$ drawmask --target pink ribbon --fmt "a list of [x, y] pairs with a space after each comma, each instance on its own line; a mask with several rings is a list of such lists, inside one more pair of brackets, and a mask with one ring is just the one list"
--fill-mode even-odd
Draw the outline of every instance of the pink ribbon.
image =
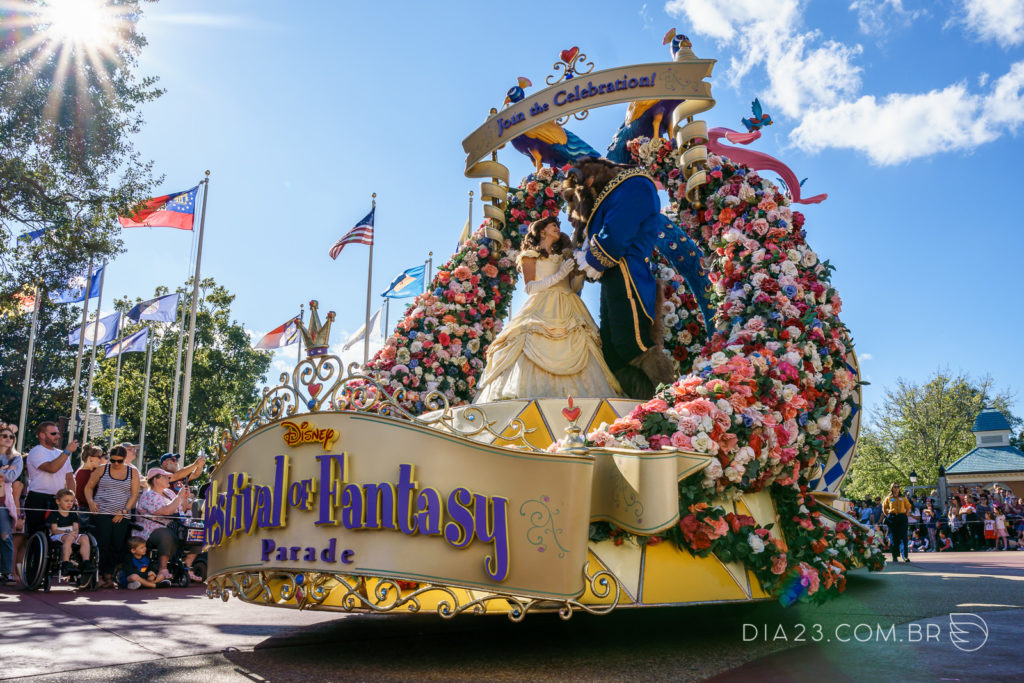
[[772, 170], [779, 174], [788, 186], [793, 203], [808, 204], [820, 203], [829, 197], [825, 193], [806, 198], [801, 198], [801, 187], [795, 174], [787, 165], [769, 155], [757, 151], [738, 148], [721, 144], [718, 139], [724, 137], [732, 143], [747, 145], [761, 137], [759, 130], [748, 133], [742, 133], [726, 128], [713, 128], [708, 133], [709, 139], [707, 144], [708, 150], [717, 155], [727, 157], [735, 163], [743, 164], [753, 170]]

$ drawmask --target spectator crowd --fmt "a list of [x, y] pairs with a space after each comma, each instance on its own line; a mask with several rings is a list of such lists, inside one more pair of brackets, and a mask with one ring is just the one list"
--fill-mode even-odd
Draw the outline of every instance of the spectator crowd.
[[15, 450], [17, 426], [0, 421], [0, 586], [18, 586], [17, 570], [29, 539], [41, 530], [50, 544], [60, 547], [60, 571], [65, 573], [99, 571], [99, 588], [120, 588], [165, 587], [171, 585], [170, 561], [180, 562], [189, 581], [201, 582], [203, 578], [193, 571], [192, 564], [200, 549], [198, 544], [189, 541], [187, 530], [190, 520], [201, 519], [201, 497], [193, 493], [189, 485], [202, 474], [205, 459], [202, 455], [186, 468], [177, 454], [165, 453], [142, 473], [141, 464], [136, 464], [137, 445], [125, 442], [107, 451], [99, 445], [83, 445], [78, 470], [73, 469], [72, 459], [80, 445], [75, 439], [62, 448], [62, 437], [55, 422], [41, 422], [35, 429], [37, 443], [24, 456]]
[[850, 514], [864, 524], [874, 526], [882, 538], [884, 550], [892, 552], [893, 561], [910, 561], [909, 553], [915, 552], [1024, 550], [1024, 500], [1008, 489], [996, 484], [988, 488], [977, 486], [957, 486], [940, 506], [935, 490], [928, 495], [902, 491], [894, 483], [889, 495], [853, 501]]

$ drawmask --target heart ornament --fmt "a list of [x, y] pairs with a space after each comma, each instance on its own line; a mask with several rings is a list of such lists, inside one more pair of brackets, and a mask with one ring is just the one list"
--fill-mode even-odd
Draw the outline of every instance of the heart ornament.
[[576, 57], [579, 53], [579, 49], [576, 45], [571, 48], [566, 50], [562, 50], [560, 54], [561, 59], [567, 64], [571, 64]]
[[310, 395], [315, 397], [318, 394], [322, 387], [322, 383], [312, 383], [307, 385]]
[[568, 399], [568, 407], [562, 409], [561, 411], [563, 415], [570, 423], [573, 423], [580, 417], [581, 411], [580, 407], [574, 405], [573, 397], [572, 399], [571, 395]]

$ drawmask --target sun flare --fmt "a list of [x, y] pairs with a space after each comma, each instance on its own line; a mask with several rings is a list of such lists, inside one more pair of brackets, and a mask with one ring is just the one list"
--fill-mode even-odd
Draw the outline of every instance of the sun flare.
[[41, 14], [43, 21], [49, 24], [47, 31], [51, 39], [67, 44], [88, 49], [101, 49], [110, 45], [116, 38], [116, 27], [121, 18], [117, 10], [102, 0], [47, 0]]

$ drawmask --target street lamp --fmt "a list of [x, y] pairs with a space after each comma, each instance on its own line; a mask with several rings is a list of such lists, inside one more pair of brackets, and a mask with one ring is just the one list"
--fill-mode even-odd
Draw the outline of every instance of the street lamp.
[[918, 478], [918, 476], [915, 471], [911, 471], [909, 475], [909, 479], [912, 486], [917, 484]]

